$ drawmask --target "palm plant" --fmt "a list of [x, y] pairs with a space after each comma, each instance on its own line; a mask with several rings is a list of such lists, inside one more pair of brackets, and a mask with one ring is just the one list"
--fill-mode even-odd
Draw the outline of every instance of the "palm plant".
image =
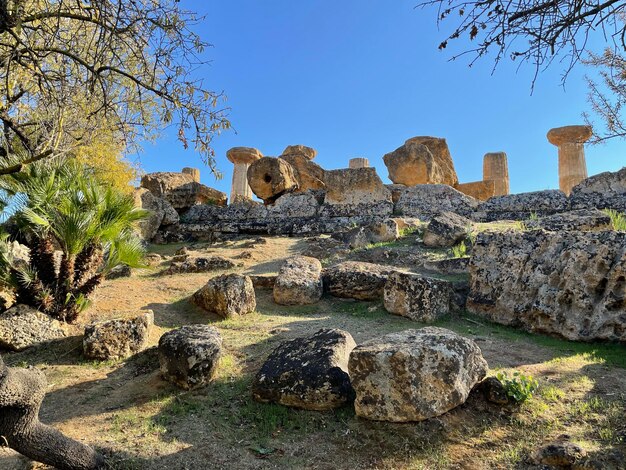
[[10, 240], [7, 236], [0, 238], [0, 282], [14, 289], [17, 302], [32, 306], [51, 316], [72, 323], [88, 304], [88, 299], [107, 273], [120, 264], [139, 266], [143, 257], [143, 247], [133, 231], [134, 223], [146, 216], [146, 212], [135, 208], [133, 198], [97, 181], [88, 169], [74, 161], [61, 160], [32, 166], [22, 173], [0, 179], [0, 189], [4, 190], [3, 205], [14, 212], [11, 217], [30, 250], [30, 262], [26, 265], [15, 264], [8, 249], [2, 247]]

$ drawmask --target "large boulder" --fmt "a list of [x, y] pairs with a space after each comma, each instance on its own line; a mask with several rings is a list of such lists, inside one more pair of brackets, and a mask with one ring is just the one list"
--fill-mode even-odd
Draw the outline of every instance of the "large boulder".
[[418, 218], [421, 220], [429, 220], [433, 217], [443, 212], [452, 212], [467, 217], [471, 217], [473, 213], [479, 205], [479, 201], [464, 194], [447, 185], [439, 184], [429, 184], [427, 185], [419, 185], [407, 188], [402, 192], [396, 206], [396, 212], [400, 215]]
[[452, 212], [444, 212], [431, 219], [424, 232], [423, 239], [423, 243], [429, 247], [451, 247], [467, 238], [468, 233], [472, 226], [472, 222], [466, 218]]
[[161, 172], [145, 174], [141, 180], [141, 187], [147, 189], [154, 195], [165, 199], [177, 210], [182, 211], [187, 210], [191, 207], [198, 204], [209, 204], [219, 206], [225, 206], [227, 203], [227, 195], [224, 193], [204, 185], [195, 181], [194, 175], [187, 173]]
[[321, 206], [317, 192], [311, 191], [289, 193], [281, 196], [273, 205], [267, 206], [267, 216], [270, 217], [283, 219], [286, 218], [311, 218], [316, 217]]
[[521, 327], [529, 331], [557, 335], [570, 340], [594, 341], [603, 340], [626, 342], [626, 233], [611, 231], [596, 232], [566, 231], [552, 232], [535, 230], [522, 232], [484, 233], [477, 237], [470, 262], [470, 292], [467, 303], [468, 310], [498, 323]]
[[256, 376], [252, 386], [252, 394], [254, 399], [261, 402], [271, 402], [293, 407], [312, 410], [327, 410], [339, 407], [351, 401], [354, 395], [350, 382], [348, 371], [348, 359], [356, 344], [349, 333], [338, 329], [321, 329], [311, 337], [299, 338], [281, 343], [270, 355]]
[[370, 215], [383, 216], [390, 215], [393, 210], [393, 205], [390, 191], [385, 186], [374, 168], [359, 168], [357, 169], [345, 169], [326, 171], [325, 176], [326, 194], [321, 214], [330, 217], [340, 217], [360, 215]]
[[319, 301], [323, 293], [322, 270], [322, 266], [319, 260], [315, 258], [303, 256], [296, 256], [286, 260], [280, 270], [273, 287], [273, 296], [276, 303], [282, 305], [302, 305], [313, 304]]
[[153, 239], [161, 226], [166, 226], [177, 225], [179, 222], [179, 215], [171, 204], [166, 200], [153, 194], [147, 189], [143, 188], [139, 188], [134, 191], [135, 205], [140, 208], [149, 211], [148, 216], [138, 222], [139, 235], [145, 240], [149, 241]]
[[254, 194], [261, 199], [267, 204], [271, 204], [284, 194], [297, 190], [299, 186], [296, 178], [295, 171], [292, 165], [284, 159], [269, 157], [264, 157], [255, 161], [249, 166], [247, 174], [248, 182]]
[[0, 348], [8, 349], [14, 351], [20, 351], [39, 344], [65, 337], [66, 333], [61, 323], [38, 311], [26, 305], [18, 304], [0, 314]]
[[450, 313], [454, 291], [450, 282], [409, 273], [396, 272], [390, 275], [384, 287], [384, 306], [388, 312], [410, 318], [411, 320], [423, 322], [433, 322]]
[[350, 355], [349, 370], [352, 384], [356, 393], [355, 410], [357, 415], [368, 419], [397, 422], [420, 421], [441, 415], [465, 402], [471, 390], [486, 374], [488, 366], [478, 346], [471, 340], [443, 328], [428, 327], [417, 330], [406, 330], [370, 340], [356, 347]]
[[550, 231], [572, 230], [591, 231], [597, 231], [611, 229], [611, 219], [608, 214], [600, 210], [591, 208], [593, 209], [585, 209], [575, 210], [529, 220], [524, 223], [528, 229], [532, 229], [541, 228]]
[[222, 339], [217, 329], [207, 325], [188, 325], [166, 333], [159, 339], [158, 352], [161, 373], [165, 379], [184, 389], [192, 389], [204, 386], [214, 378], [221, 355], [222, 345]]
[[336, 297], [343, 298], [349, 298], [359, 300], [374, 300], [382, 298], [385, 284], [390, 274], [396, 270], [385, 266], [369, 263], [350, 261], [346, 261], [329, 268], [325, 270], [325, 277], [327, 288], [330, 294]]
[[619, 211], [626, 212], [626, 166], [617, 172], [606, 172], [595, 175], [584, 180], [572, 189], [570, 196], [571, 205], [573, 209], [583, 208], [614, 209]]
[[255, 293], [252, 281], [250, 277], [237, 274], [229, 274], [215, 277], [209, 280], [206, 285], [193, 294], [192, 301], [197, 305], [207, 311], [215, 313], [224, 318], [243, 315], [253, 312], [256, 307], [256, 300]]
[[325, 171], [322, 167], [311, 161], [306, 155], [300, 154], [290, 154], [286, 155], [282, 155], [278, 158], [286, 161], [292, 166], [296, 180], [298, 184], [297, 192], [304, 192], [311, 189], [313, 190], [324, 189], [325, 187], [324, 179], [325, 177]]
[[83, 351], [86, 358], [99, 360], [120, 359], [126, 358], [140, 351], [147, 343], [151, 329], [154, 323], [154, 316], [152, 311], [148, 311], [133, 319], [116, 319], [88, 325], [85, 329], [83, 340]]
[[498, 220], [526, 220], [530, 219], [532, 215], [543, 217], [569, 210], [569, 201], [566, 195], [562, 192], [558, 190], [545, 190], [533, 192], [507, 195], [494, 197], [480, 205], [474, 216], [475, 220], [486, 221], [486, 222]]
[[286, 149], [282, 152], [281, 157], [285, 157], [300, 156], [305, 158], [310, 161], [314, 159], [317, 155], [317, 151], [313, 148], [302, 145], [290, 145], [285, 148]]
[[404, 145], [384, 156], [383, 160], [389, 171], [389, 178], [393, 183], [408, 186], [412, 186], [420, 184], [442, 184], [455, 185], [458, 180], [445, 139], [440, 139], [428, 137], [417, 137], [407, 141]]

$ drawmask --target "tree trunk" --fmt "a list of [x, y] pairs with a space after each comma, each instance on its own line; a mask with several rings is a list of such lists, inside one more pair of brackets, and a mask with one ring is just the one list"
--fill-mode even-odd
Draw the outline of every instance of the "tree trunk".
[[90, 447], [67, 437], [52, 427], [42, 424], [38, 418], [40, 406], [45, 394], [46, 383], [44, 375], [38, 370], [7, 368], [0, 356], [0, 440], [7, 442], [9, 447], [31, 459], [57, 468], [61, 470], [92, 470], [104, 468], [104, 459]]

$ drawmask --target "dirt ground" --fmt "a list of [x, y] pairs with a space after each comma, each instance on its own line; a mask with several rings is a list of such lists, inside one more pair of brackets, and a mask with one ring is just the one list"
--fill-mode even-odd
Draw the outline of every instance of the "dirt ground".
[[[532, 374], [541, 385], [531, 400], [518, 407], [500, 407], [486, 402], [476, 393], [465, 404], [439, 418], [408, 424], [376, 423], [357, 418], [350, 406], [331, 412], [312, 412], [256, 403], [250, 398], [249, 387], [252, 377], [279, 341], [310, 334], [323, 327], [343, 328], [353, 335], [357, 343], [389, 332], [420, 327], [424, 325], [387, 313], [380, 302], [355, 302], [326, 297], [318, 304], [305, 307], [284, 307], [273, 304], [270, 290], [257, 289], [257, 313], [225, 321], [192, 305], [187, 298], [216, 273], [165, 276], [158, 273], [168, 264], [165, 260], [161, 266], [137, 272], [130, 278], [106, 281], [96, 294], [92, 305], [68, 338], [20, 353], [6, 353], [3, 357], [10, 366], [34, 366], [45, 372], [50, 386], [41, 413], [42, 420], [106, 453], [113, 469], [432, 469], [486, 469], [533, 468], [531, 453], [540, 445], [565, 434], [597, 458], [601, 468], [625, 468], [619, 452], [626, 452], [626, 347], [615, 345], [579, 344], [523, 333], [464, 314], [437, 323], [477, 341], [492, 370]], [[349, 251], [326, 239], [268, 238], [263, 242], [250, 239], [189, 247], [198, 254], [218, 254], [241, 264], [235, 271], [251, 274], [276, 274], [283, 259], [298, 253], [317, 254], [327, 266], [343, 258], [383, 262], [419, 271], [423, 261], [448, 257], [446, 250], [428, 251], [412, 236], [398, 242]], [[225, 354], [215, 381], [205, 388], [187, 393], [160, 379], [155, 347], [161, 334], [173, 328], [193, 323], [208, 323], [218, 328], [224, 339]], [[145, 309], [154, 311], [156, 327], [150, 337], [150, 348], [125, 361], [94, 362], [81, 356], [81, 329], [90, 321], [132, 316]], [[46, 467], [34, 464], [7, 449], [0, 449], [0, 469], [15, 470]], [[171, 256], [181, 245], [152, 247], [152, 251]]]

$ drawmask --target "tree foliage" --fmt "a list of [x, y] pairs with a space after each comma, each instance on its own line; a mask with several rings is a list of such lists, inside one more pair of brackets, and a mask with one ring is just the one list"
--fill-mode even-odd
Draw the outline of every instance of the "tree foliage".
[[[146, 212], [135, 208], [134, 198], [96, 180], [92, 172], [76, 161], [63, 161], [55, 160], [31, 165], [24, 171], [2, 179], [0, 183], [10, 201], [5, 205], [14, 209], [12, 220], [31, 252], [28, 264], [20, 263], [12, 258], [6, 234], [0, 242], [0, 282], [15, 291], [17, 302], [32, 306], [60, 320], [72, 322], [88, 304], [88, 299], [109, 271], [121, 264], [139, 266], [144, 253], [141, 243], [134, 233], [134, 224], [146, 216]], [[55, 256], [60, 250], [60, 260]]]
[[197, 77], [198, 68], [206, 63], [199, 57], [207, 46], [193, 30], [200, 20], [194, 13], [183, 10], [177, 0], [0, 0], [0, 120], [2, 127], [0, 138], [0, 174], [16, 173], [26, 164], [51, 156], [70, 154], [104, 128], [126, 145], [131, 147], [165, 126], [175, 125], [182, 146], [195, 148], [215, 172], [212, 144], [213, 136], [230, 126], [221, 103], [223, 95], [206, 89]]

